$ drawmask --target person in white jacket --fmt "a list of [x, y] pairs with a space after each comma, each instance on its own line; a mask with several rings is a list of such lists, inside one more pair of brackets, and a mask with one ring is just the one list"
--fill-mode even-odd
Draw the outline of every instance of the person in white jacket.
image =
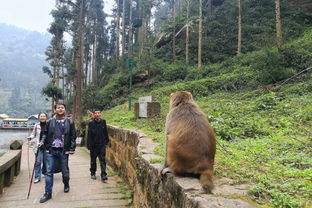
[[31, 134], [28, 138], [31, 147], [32, 145], [35, 156], [38, 150], [38, 152], [37, 157], [35, 163], [35, 178], [34, 183], [36, 183], [40, 182], [41, 178], [41, 173], [44, 174], [45, 174], [44, 154], [44, 152], [41, 140], [42, 138], [43, 131], [45, 128], [48, 117], [46, 113], [41, 112], [41, 113], [38, 114], [38, 118], [39, 122], [34, 125], [33, 130]]

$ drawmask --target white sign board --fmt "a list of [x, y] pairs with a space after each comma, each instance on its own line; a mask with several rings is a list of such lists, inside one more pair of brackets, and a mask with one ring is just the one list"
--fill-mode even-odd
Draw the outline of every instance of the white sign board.
[[147, 96], [145, 97], [140, 97], [139, 100], [139, 117], [143, 117], [147, 118], [147, 102], [152, 102], [152, 96]]

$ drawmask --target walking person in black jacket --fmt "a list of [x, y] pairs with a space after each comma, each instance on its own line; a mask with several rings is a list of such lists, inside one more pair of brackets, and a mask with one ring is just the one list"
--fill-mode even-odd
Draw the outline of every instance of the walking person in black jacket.
[[106, 121], [100, 118], [101, 112], [100, 110], [95, 110], [93, 114], [93, 120], [90, 121], [88, 125], [88, 130], [87, 147], [90, 151], [90, 160], [91, 158], [90, 165], [91, 179], [96, 179], [96, 172], [97, 168], [96, 161], [97, 157], [99, 157], [101, 169], [101, 179], [103, 183], [107, 180], [106, 165], [105, 155], [106, 151], [106, 146], [108, 143], [109, 139], [107, 130]]
[[46, 127], [43, 133], [42, 141], [41, 141], [44, 146], [45, 152], [46, 173], [45, 182], [45, 193], [41, 199], [40, 198], [40, 203], [43, 203], [52, 198], [53, 179], [53, 175], [55, 170], [57, 166], [61, 167], [62, 174], [64, 186], [64, 191], [65, 193], [69, 192], [70, 188], [69, 183], [69, 171], [68, 162], [69, 154], [73, 154], [75, 152], [76, 144], [76, 134], [74, 122], [70, 119], [66, 117], [66, 108], [65, 104], [56, 104], [54, 107], [55, 112], [55, 116], [47, 122]]

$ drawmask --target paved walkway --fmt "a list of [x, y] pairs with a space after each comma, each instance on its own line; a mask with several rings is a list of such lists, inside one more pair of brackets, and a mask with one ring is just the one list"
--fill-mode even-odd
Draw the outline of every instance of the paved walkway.
[[[44, 176], [38, 184], [32, 184], [32, 187], [29, 199], [27, 200], [28, 187], [30, 182], [28, 169], [27, 156], [27, 146], [23, 145], [21, 172], [10, 187], [5, 188], [4, 193], [0, 197], [0, 207], [3, 208], [66, 208], [85, 208], [102, 207], [117, 208], [128, 207], [130, 200], [124, 193], [124, 189], [121, 185], [121, 179], [119, 178], [109, 171], [109, 175], [107, 183], [102, 183], [99, 176], [100, 172], [97, 170], [97, 180], [90, 179], [89, 166], [89, 155], [83, 148], [77, 148], [75, 154], [70, 156], [69, 160], [70, 174], [70, 193], [63, 193], [63, 187], [62, 178], [60, 173], [54, 175], [54, 183], [52, 199], [42, 204], [38, 202], [44, 191]], [[34, 155], [31, 148], [29, 149], [30, 169], [32, 170], [34, 159]]]

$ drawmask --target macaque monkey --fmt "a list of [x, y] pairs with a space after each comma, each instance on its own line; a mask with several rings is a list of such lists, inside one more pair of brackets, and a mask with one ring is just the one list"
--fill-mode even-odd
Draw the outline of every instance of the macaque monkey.
[[169, 112], [166, 119], [166, 155], [164, 168], [162, 169], [161, 174], [163, 176], [168, 172], [172, 172], [179, 175], [199, 175], [200, 182], [205, 192], [210, 194], [213, 187], [213, 168], [216, 149], [216, 143], [214, 131], [210, 125], [207, 118], [193, 100], [191, 93], [186, 91], [180, 91], [171, 94], [170, 105]]

